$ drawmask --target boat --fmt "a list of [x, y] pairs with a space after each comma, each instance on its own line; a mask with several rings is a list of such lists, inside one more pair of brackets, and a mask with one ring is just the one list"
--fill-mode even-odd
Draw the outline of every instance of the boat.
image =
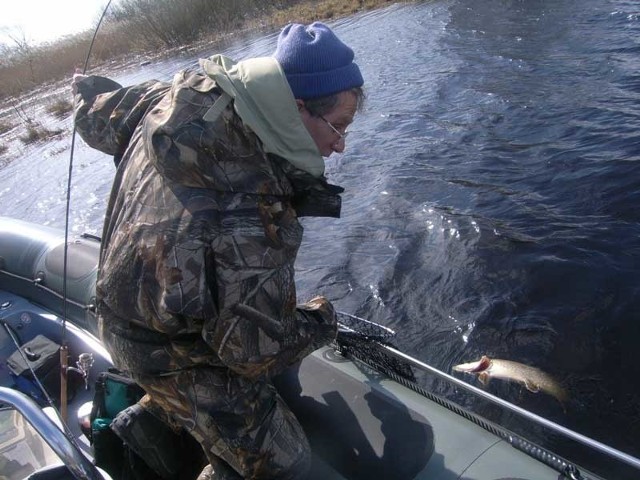
[[[415, 382], [415, 373], [431, 374], [522, 416], [529, 421], [591, 449], [617, 464], [632, 478], [640, 473], [640, 461], [535, 415], [405, 354], [393, 346], [393, 330], [341, 311], [338, 339], [331, 345], [318, 350], [276, 379], [276, 386], [305, 429], [313, 451], [310, 479], [446, 479], [487, 480], [511, 478], [543, 480], [624, 478], [596, 474], [504, 428], [422, 388]], [[118, 476], [97, 466], [91, 438], [91, 414], [99, 378], [112, 367], [111, 358], [97, 337], [95, 290], [100, 241], [99, 237], [84, 234], [70, 239], [61, 230], [0, 216], [0, 411], [0, 453], [0, 477], [7, 480], [49, 478], [107, 479]], [[52, 345], [61, 360], [47, 367], [34, 345]], [[11, 359], [33, 364], [30, 369], [7, 368]]]

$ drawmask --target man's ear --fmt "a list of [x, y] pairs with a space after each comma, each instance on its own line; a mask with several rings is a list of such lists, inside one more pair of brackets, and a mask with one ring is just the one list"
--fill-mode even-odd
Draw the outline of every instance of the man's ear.
[[304, 101], [300, 99], [296, 99], [296, 104], [299, 112], [303, 112], [301, 111], [305, 108]]

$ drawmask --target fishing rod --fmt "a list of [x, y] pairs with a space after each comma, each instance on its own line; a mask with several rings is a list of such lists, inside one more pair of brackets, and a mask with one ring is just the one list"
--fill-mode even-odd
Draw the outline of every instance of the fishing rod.
[[[387, 339], [394, 334], [393, 330], [365, 319], [343, 312], [336, 312], [342, 316], [363, 323], [366, 329], [371, 331], [371, 335], [363, 334], [369, 341], [375, 343], [377, 347], [392, 357], [420, 370], [433, 374], [455, 385], [540, 425], [595, 450], [610, 456], [628, 465], [640, 470], [640, 460], [628, 454], [569, 429], [520, 407], [459, 379], [408, 355], [388, 344]], [[339, 322], [339, 332], [363, 336], [361, 332], [352, 326]], [[376, 333], [376, 326], [379, 327]]]
[[[73, 158], [75, 149], [76, 127], [74, 120], [72, 133], [67, 184], [66, 200], [63, 261], [62, 310], [62, 344], [60, 350], [61, 382], [60, 399], [60, 415], [64, 424], [66, 424], [68, 415], [67, 405], [68, 401], [67, 392], [67, 376], [69, 368], [69, 356], [66, 338], [67, 300], [67, 283], [69, 224], [70, 218], [71, 191], [73, 167]], [[92, 38], [85, 60], [82, 72], [83, 76], [87, 71], [91, 54], [98, 32], [112, 1], [113, 0], [109, 0], [102, 12], [95, 29]]]

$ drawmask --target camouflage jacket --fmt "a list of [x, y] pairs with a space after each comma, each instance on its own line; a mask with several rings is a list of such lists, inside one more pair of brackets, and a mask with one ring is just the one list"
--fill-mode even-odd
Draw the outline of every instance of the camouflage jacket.
[[313, 176], [274, 154], [265, 154], [260, 141], [243, 123], [230, 103], [213, 122], [202, 117], [222, 93], [213, 80], [204, 74], [181, 71], [170, 84], [153, 81], [125, 88], [103, 77], [88, 77], [79, 84], [76, 99], [76, 130], [89, 145], [114, 156], [118, 166], [106, 214], [97, 288], [99, 314], [104, 325], [124, 324], [159, 334], [168, 341], [161, 356], [141, 368], [151, 372], [163, 372], [201, 364], [223, 366], [247, 377], [270, 377], [333, 339], [336, 331], [335, 313], [330, 303], [322, 298], [296, 306], [294, 263], [304, 230], [297, 219], [299, 215], [339, 216], [341, 188], [329, 185], [323, 176]]

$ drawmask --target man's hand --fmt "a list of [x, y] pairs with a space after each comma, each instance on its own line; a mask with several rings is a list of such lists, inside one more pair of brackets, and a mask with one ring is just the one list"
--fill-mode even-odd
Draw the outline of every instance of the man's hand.
[[80, 69], [76, 69], [72, 79], [71, 87], [74, 95], [77, 94], [78, 90], [78, 83], [88, 77], [87, 75], [84, 75]]
[[324, 320], [324, 323], [332, 324], [332, 325], [336, 324], [336, 315], [332, 304], [323, 296], [316, 296], [304, 304], [300, 305], [301, 308], [308, 311], [319, 311], [320, 315], [316, 316], [320, 319]]
[[328, 344], [336, 338], [337, 332], [337, 317], [333, 306], [329, 300], [322, 296], [316, 296], [307, 302], [297, 307], [302, 312], [308, 312], [308, 316], [317, 322], [315, 337], [313, 343], [314, 347], [317, 348]]

